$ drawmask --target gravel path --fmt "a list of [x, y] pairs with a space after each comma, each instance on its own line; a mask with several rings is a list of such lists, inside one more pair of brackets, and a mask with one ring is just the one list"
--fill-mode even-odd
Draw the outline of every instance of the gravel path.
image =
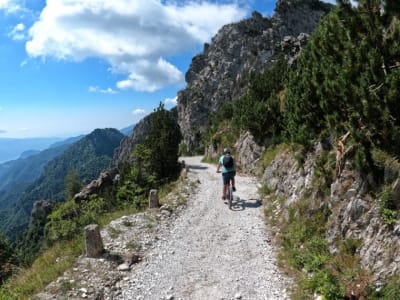
[[236, 204], [231, 211], [220, 198], [222, 181], [221, 174], [216, 174], [216, 166], [200, 163], [201, 157], [184, 158], [186, 163], [190, 168], [190, 179], [199, 181], [196, 194], [188, 200], [187, 207], [168, 229], [162, 232], [157, 243], [142, 263], [134, 265], [131, 271], [124, 281], [122, 292], [116, 299], [248, 299], [289, 299], [286, 289], [289, 281], [277, 268], [276, 257], [262, 218], [263, 210], [258, 200], [257, 183], [253, 177], [237, 176], [237, 191], [235, 195]]

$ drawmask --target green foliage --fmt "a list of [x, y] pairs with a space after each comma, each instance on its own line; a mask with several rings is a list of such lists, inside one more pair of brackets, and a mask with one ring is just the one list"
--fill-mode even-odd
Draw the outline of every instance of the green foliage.
[[397, 299], [400, 294], [400, 278], [398, 275], [392, 277], [381, 287], [377, 289], [376, 287], [372, 288], [371, 286], [367, 299], [374, 300], [390, 300]]
[[314, 166], [314, 185], [318, 186], [318, 187], [325, 195], [330, 196], [330, 187], [332, 183], [333, 179], [333, 174], [335, 167], [335, 158], [334, 154], [330, 151], [325, 150], [321, 154], [316, 160]]
[[385, 185], [387, 186], [384, 186], [381, 193], [380, 194], [380, 212], [384, 223], [391, 227], [392, 227], [397, 223], [398, 217], [398, 206], [400, 206], [400, 203], [396, 203], [395, 199], [393, 199], [392, 194], [392, 190], [390, 185]]
[[61, 240], [69, 240], [81, 234], [82, 234], [83, 227], [92, 223], [96, 223], [100, 216], [101, 216], [108, 211], [114, 206], [112, 202], [108, 201], [103, 198], [92, 194], [88, 200], [77, 203], [73, 200], [69, 200], [59, 205], [49, 216], [49, 221], [46, 225], [47, 237], [50, 243]]
[[349, 238], [345, 240], [337, 241], [338, 253], [332, 255], [328, 248], [328, 243], [326, 239], [326, 224], [330, 211], [326, 206], [320, 206], [319, 200], [306, 198], [289, 206], [288, 217], [280, 218], [277, 225], [280, 229], [279, 236], [283, 250], [280, 255], [280, 259], [287, 262], [296, 272], [299, 283], [299, 289], [293, 295], [293, 299], [308, 299], [315, 293], [321, 295], [323, 299], [343, 299], [346, 290], [351, 289], [356, 286], [364, 288], [368, 279], [368, 275], [360, 268], [360, 260], [358, 254], [359, 248], [362, 243], [360, 240]]
[[279, 140], [283, 125], [282, 106], [282, 100], [284, 93], [284, 85], [288, 70], [287, 62], [282, 54], [278, 56], [272, 67], [263, 73], [250, 79], [250, 89], [246, 96], [239, 99], [234, 103], [233, 110], [233, 124], [237, 131], [250, 131], [259, 143], [263, 143], [268, 138]]
[[233, 117], [233, 103], [223, 103], [217, 110], [217, 111], [210, 115], [206, 132], [203, 135], [203, 144], [207, 145], [212, 144], [216, 148], [220, 145], [224, 145], [224, 147], [229, 147], [232, 145], [234, 137], [237, 137], [239, 132], [234, 132], [235, 127], [234, 129], [231, 125], [231, 120]]
[[53, 211], [49, 217], [49, 221], [46, 226], [49, 233], [49, 239], [54, 241], [62, 239], [68, 239], [73, 237], [77, 233], [80, 228], [78, 223], [76, 220], [78, 219], [80, 210], [79, 206], [74, 200], [69, 200], [64, 203], [60, 204], [58, 208]]
[[297, 203], [289, 209], [289, 219], [285, 223], [281, 225], [281, 241], [284, 251], [281, 257], [285, 259], [294, 268], [310, 275], [303, 277], [302, 284], [302, 288], [312, 293], [317, 292], [327, 299], [343, 299], [343, 290], [337, 278], [329, 268], [329, 263], [332, 259], [325, 236], [325, 226], [329, 212], [327, 209], [312, 209], [313, 205], [310, 200], [304, 199], [301, 203]]
[[4, 283], [9, 276], [11, 276], [14, 266], [15, 263], [16, 265], [16, 260], [14, 254], [14, 252], [12, 248], [6, 239], [0, 234], [0, 286]]
[[74, 195], [78, 193], [80, 191], [81, 187], [80, 183], [78, 178], [79, 178], [77, 171], [74, 169], [70, 169], [67, 174], [65, 178], [65, 197], [66, 201], [71, 200], [73, 199]]
[[262, 164], [264, 168], [268, 167], [273, 160], [274, 160], [277, 155], [278, 154], [288, 150], [289, 149], [289, 145], [285, 144], [282, 144], [278, 145], [273, 145], [271, 146], [263, 152], [262, 157]]
[[161, 102], [159, 106], [151, 116], [149, 129], [143, 146], [148, 149], [150, 158], [148, 168], [149, 166], [149, 173], [153, 175], [155, 180], [160, 183], [166, 182], [176, 177], [179, 171], [178, 159], [179, 145], [182, 137], [179, 126], [177, 122], [169, 111], [165, 110], [163, 105]]
[[327, 217], [327, 212], [323, 210], [317, 211], [310, 211], [309, 203], [305, 200], [304, 203], [300, 203], [294, 206], [289, 209], [289, 217], [288, 224], [282, 228], [282, 233], [281, 241], [283, 246], [287, 252], [290, 264], [301, 270], [303, 268], [308, 271], [314, 271], [320, 268], [326, 261], [329, 256], [329, 252], [325, 239], [325, 224]]
[[62, 243], [58, 243], [47, 250], [37, 259], [29, 269], [23, 270], [23, 269], [10, 280], [0, 287], [0, 299], [14, 300], [31, 299], [33, 295], [41, 290], [48, 284], [64, 273], [68, 268], [72, 267], [76, 257], [82, 254], [84, 251], [83, 239], [81, 237], [70, 241]]
[[382, 1], [360, 1], [358, 7], [353, 7], [345, 1], [323, 20], [297, 62], [295, 70], [290, 73], [285, 102], [285, 121], [289, 138], [293, 141], [308, 144], [325, 132], [331, 132], [338, 136], [350, 130], [353, 141], [359, 145], [356, 154], [356, 163], [361, 167], [372, 168], [371, 149], [377, 147], [394, 154], [399, 154], [400, 115], [399, 102], [400, 70], [398, 63], [400, 56], [400, 48], [398, 42], [400, 27], [398, 18], [389, 10], [384, 14], [379, 13]]
[[339, 300], [344, 299], [344, 292], [343, 288], [341, 288], [339, 283], [337, 277], [327, 270], [322, 270], [317, 272], [303, 282], [302, 287], [304, 289], [309, 290], [322, 295], [323, 299], [330, 300]]

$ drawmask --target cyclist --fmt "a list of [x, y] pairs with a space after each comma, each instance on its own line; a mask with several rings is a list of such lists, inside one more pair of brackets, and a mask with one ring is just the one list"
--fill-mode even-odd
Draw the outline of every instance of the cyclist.
[[235, 162], [234, 158], [231, 154], [229, 149], [225, 148], [222, 156], [220, 157], [217, 169], [217, 173], [221, 173], [220, 169], [222, 168], [223, 187], [222, 192], [222, 200], [225, 200], [226, 198], [227, 189], [230, 181], [232, 182], [232, 190], [236, 192], [235, 183], [235, 177], [236, 173]]

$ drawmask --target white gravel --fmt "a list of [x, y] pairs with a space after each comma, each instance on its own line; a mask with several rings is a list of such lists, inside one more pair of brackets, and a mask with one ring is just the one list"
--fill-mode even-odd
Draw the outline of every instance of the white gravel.
[[258, 200], [257, 183], [253, 177], [236, 176], [237, 191], [235, 195], [236, 204], [231, 211], [220, 198], [222, 183], [221, 174], [217, 174], [215, 166], [199, 162], [201, 157], [184, 158], [191, 171], [187, 174], [193, 180], [198, 180], [199, 184], [195, 194], [187, 201], [187, 207], [174, 222], [161, 233], [157, 242], [141, 263], [133, 265], [131, 272], [125, 274], [125, 279], [121, 282], [121, 292], [115, 299], [236, 299], [289, 299], [286, 289], [291, 282], [279, 270], [276, 264], [276, 256], [263, 220], [263, 209]]

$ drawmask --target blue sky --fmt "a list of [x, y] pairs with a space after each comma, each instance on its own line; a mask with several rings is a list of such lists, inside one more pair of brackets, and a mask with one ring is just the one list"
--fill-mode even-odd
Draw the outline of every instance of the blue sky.
[[135, 123], [163, 102], [167, 108], [173, 107], [177, 92], [185, 87], [184, 77], [193, 56], [202, 51], [203, 44], [211, 39], [223, 25], [243, 19], [256, 10], [267, 16], [273, 15], [275, 0], [122, 0], [0, 0], [0, 137], [67, 137], [89, 132], [96, 128], [114, 127], [119, 129]]

